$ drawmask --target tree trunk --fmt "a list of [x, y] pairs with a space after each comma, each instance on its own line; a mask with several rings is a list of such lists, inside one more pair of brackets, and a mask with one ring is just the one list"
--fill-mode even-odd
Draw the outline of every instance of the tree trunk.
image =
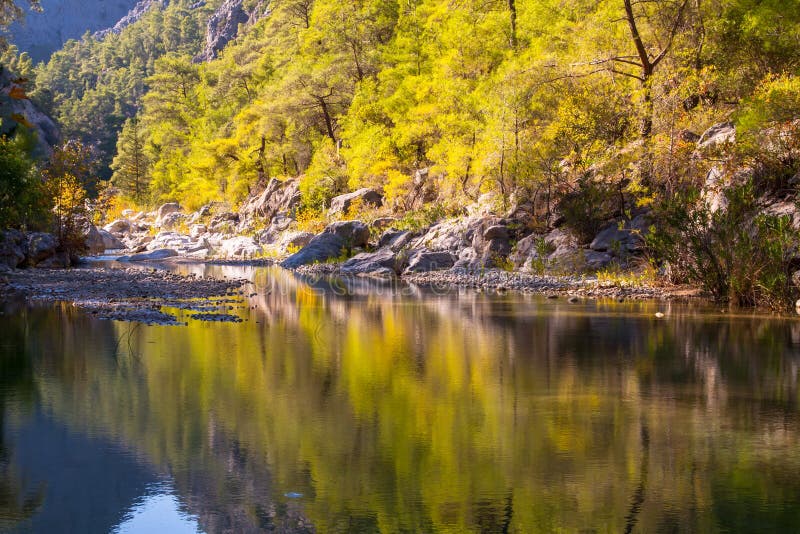
[[508, 7], [510, 16], [511, 30], [510, 41], [510, 45], [513, 50], [516, 50], [518, 44], [517, 31], [517, 17], [516, 0], [508, 0]]
[[330, 138], [336, 146], [337, 140], [334, 131], [333, 124], [333, 120], [330, 113], [327, 102], [326, 102], [324, 97], [316, 97], [317, 100], [322, 111], [326, 127], [327, 133]]

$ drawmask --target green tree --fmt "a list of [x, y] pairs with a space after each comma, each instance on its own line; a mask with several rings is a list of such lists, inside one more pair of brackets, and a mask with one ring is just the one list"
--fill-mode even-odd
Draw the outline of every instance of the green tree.
[[39, 226], [46, 218], [46, 204], [41, 182], [34, 171], [34, 166], [23, 143], [18, 139], [10, 139], [3, 135], [0, 139], [0, 228], [32, 226]]
[[141, 205], [146, 200], [148, 191], [149, 181], [148, 160], [144, 150], [145, 136], [138, 119], [136, 117], [127, 120], [118, 139], [116, 155], [111, 166], [113, 173], [111, 182], [125, 194]]

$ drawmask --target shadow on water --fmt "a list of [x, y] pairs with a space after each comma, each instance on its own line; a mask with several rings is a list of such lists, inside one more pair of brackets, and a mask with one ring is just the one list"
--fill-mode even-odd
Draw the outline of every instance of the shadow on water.
[[[246, 321], [237, 325], [190, 321], [187, 327], [136, 327], [92, 319], [66, 305], [8, 309], [4, 320], [15, 334], [3, 340], [3, 365], [23, 353], [14, 387], [4, 373], [0, 398], [8, 466], [18, 478], [16, 503], [24, 503], [31, 483], [46, 483], [46, 496], [22, 523], [42, 526], [91, 500], [110, 512], [101, 523], [72, 523], [74, 531], [100, 531], [120, 525], [153, 482], [169, 482], [182, 513], [205, 532], [556, 532], [792, 531], [800, 527], [800, 457], [798, 442], [797, 380], [800, 361], [800, 324], [796, 320], [722, 315], [700, 305], [591, 301], [574, 304], [527, 295], [487, 295], [468, 290], [441, 290], [365, 280], [299, 276], [275, 269], [185, 265], [177, 269], [203, 276], [244, 277], [252, 281], [245, 301], [230, 306]], [[62, 476], [50, 471], [76, 447], [88, 452], [69, 460], [74, 468]], [[51, 496], [68, 494], [70, 487], [76, 499], [60, 508]], [[111, 489], [102, 473], [111, 473], [118, 484]]]

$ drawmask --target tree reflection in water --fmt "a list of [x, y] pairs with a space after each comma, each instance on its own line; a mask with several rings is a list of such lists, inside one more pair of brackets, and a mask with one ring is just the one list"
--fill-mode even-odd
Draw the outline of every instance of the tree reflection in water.
[[[461, 290], [444, 294], [379, 292], [366, 280], [345, 281], [346, 291], [332, 290], [325, 280], [302, 279], [286, 272], [260, 270], [226, 272], [254, 277], [257, 294], [240, 311], [249, 321], [238, 325], [191, 322], [187, 328], [151, 327], [135, 329], [115, 323], [110, 334], [93, 321], [65, 308], [40, 312], [49, 319], [48, 335], [27, 334], [40, 392], [56, 417], [77, 431], [109, 436], [173, 477], [179, 497], [207, 531], [442, 532], [662, 531], [791, 530], [800, 524], [800, 453], [796, 452], [798, 333], [795, 321], [723, 316], [690, 306], [614, 302], [571, 304], [522, 295], [493, 296]], [[219, 274], [221, 268], [206, 267], [198, 274]], [[118, 338], [130, 337], [112, 357]], [[668, 311], [666, 320], [655, 319], [655, 311]]]

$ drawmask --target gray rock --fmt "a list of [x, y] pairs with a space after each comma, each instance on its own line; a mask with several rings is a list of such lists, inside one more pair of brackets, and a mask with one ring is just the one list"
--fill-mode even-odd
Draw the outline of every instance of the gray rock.
[[356, 191], [338, 196], [333, 198], [329, 209], [329, 214], [346, 213], [350, 208], [354, 201], [359, 199], [363, 204], [375, 207], [380, 207], [383, 202], [383, 195], [377, 190], [369, 188], [363, 188]]
[[47, 233], [35, 232], [27, 235], [27, 263], [31, 266], [35, 266], [47, 259], [55, 255], [58, 242], [54, 235]]
[[475, 220], [467, 219], [454, 219], [443, 221], [430, 227], [420, 236], [412, 240], [410, 247], [416, 249], [424, 248], [435, 251], [448, 251], [456, 253], [463, 248], [471, 245], [472, 237], [467, 235], [469, 227]]
[[362, 247], [368, 244], [370, 236], [369, 228], [362, 221], [341, 221], [329, 225], [325, 228], [324, 233], [334, 234], [340, 237], [348, 247]]
[[604, 252], [600, 252], [592, 250], [586, 250], [584, 253], [584, 258], [586, 267], [592, 270], [599, 270], [608, 266], [613, 260], [613, 258], [611, 254]]
[[27, 255], [27, 240], [25, 236], [22, 232], [15, 230], [7, 230], [0, 233], [0, 265], [13, 269], [23, 265]]
[[129, 262], [152, 261], [161, 260], [180, 255], [177, 251], [170, 249], [160, 249], [147, 253], [143, 253], [120, 257], [117, 261], [124, 262]]
[[147, 249], [151, 251], [168, 248], [173, 249], [180, 249], [192, 245], [192, 239], [188, 236], [170, 231], [161, 231], [147, 244]]
[[157, 5], [162, 6], [164, 0], [140, 0], [120, 19], [116, 20], [114, 25], [110, 27], [108, 25], [103, 29], [94, 33], [93, 37], [99, 40], [105, 39], [109, 34], [119, 34], [127, 27], [137, 22], [152, 8]]
[[208, 229], [206, 225], [200, 224], [195, 224], [190, 227], [190, 238], [196, 239], [201, 236], [207, 233]]
[[547, 252], [547, 247], [543, 240], [543, 235], [532, 234], [519, 240], [509, 256], [509, 259], [516, 269], [525, 268], [529, 268], [534, 260], [541, 260], [547, 257], [543, 253]]
[[476, 249], [472, 247], [468, 247], [460, 251], [458, 259], [453, 266], [453, 270], [457, 272], [472, 272], [479, 271], [483, 265], [483, 263], [480, 255]]
[[181, 212], [182, 210], [181, 206], [177, 203], [166, 203], [159, 207], [157, 214], [157, 221], [160, 225], [161, 220], [169, 214]]
[[397, 222], [397, 217], [382, 217], [376, 219], [369, 224], [370, 228], [378, 230], [381, 230], [386, 228]]
[[698, 149], [707, 149], [730, 143], [734, 143], [736, 138], [736, 130], [734, 124], [730, 122], [725, 122], [713, 126], [703, 133], [698, 142]]
[[486, 229], [483, 234], [483, 238], [488, 241], [497, 239], [508, 240], [509, 238], [509, 232], [507, 226], [497, 225], [493, 225]]
[[396, 252], [400, 250], [410, 243], [414, 236], [413, 232], [391, 229], [384, 232], [379, 239], [378, 243], [378, 247], [381, 248], [389, 247]]
[[159, 225], [161, 229], [166, 230], [171, 230], [176, 228], [185, 219], [185, 215], [176, 212], [174, 213], [170, 213], [159, 219]]
[[288, 215], [294, 210], [301, 200], [301, 195], [299, 189], [299, 180], [295, 179], [283, 181], [273, 178], [262, 192], [246, 201], [240, 212], [243, 219], [250, 220], [257, 218], [264, 219], [272, 222], [274, 218], [280, 215]]
[[467, 213], [472, 217], [482, 217], [490, 215], [495, 212], [495, 210], [498, 204], [498, 195], [492, 192], [481, 194], [477, 201], [467, 207]]
[[129, 220], [125, 219], [119, 219], [110, 223], [103, 227], [103, 231], [104, 230], [111, 233], [120, 233], [120, 234], [129, 232], [131, 229], [131, 224]]
[[252, 258], [260, 255], [263, 251], [262, 247], [251, 237], [238, 236], [230, 239], [224, 240], [221, 245], [220, 250], [221, 254], [228, 258]]
[[36, 63], [47, 60], [53, 52], [60, 49], [69, 38], [79, 40], [88, 31], [93, 32], [114, 26], [136, 4], [138, 0], [95, 0], [89, 7], [84, 0], [43, 0], [41, 4], [43, 9], [40, 13], [26, 8], [24, 20], [14, 23], [9, 29], [9, 41], [18, 46], [21, 52], [28, 52]]
[[102, 235], [96, 227], [90, 223], [86, 222], [83, 227], [85, 238], [85, 244], [87, 251], [91, 254], [102, 254], [105, 250], [105, 244]]
[[449, 269], [453, 267], [455, 262], [455, 256], [448, 252], [440, 252], [424, 250], [411, 254], [408, 265], [404, 272], [409, 273], [428, 272], [432, 271]]
[[245, 24], [249, 21], [250, 16], [243, 6], [243, 0], [225, 0], [216, 11], [212, 14], [207, 23], [206, 43], [204, 51], [198, 56], [198, 60], [206, 62], [213, 60], [222, 49], [232, 40], [237, 36], [240, 24]]
[[98, 230], [103, 240], [104, 250], [116, 250], [125, 249], [126, 247], [125, 243], [110, 233], [111, 232], [104, 230]]
[[214, 215], [211, 219], [208, 226], [210, 232], [213, 233], [230, 234], [234, 232], [238, 223], [240, 222], [240, 214], [229, 212], [224, 212]]
[[287, 249], [289, 247], [303, 247], [309, 244], [314, 237], [314, 233], [299, 231], [301, 232], [287, 232], [281, 236], [280, 245], [283, 249]]
[[599, 232], [590, 245], [591, 250], [599, 252], [611, 252], [617, 254], [624, 254], [640, 251], [644, 245], [644, 237], [648, 231], [649, 223], [648, 217], [644, 214], [640, 214], [630, 221], [615, 222], [608, 225]]
[[36, 264], [36, 267], [47, 269], [63, 269], [71, 266], [72, 262], [68, 253], [64, 252], [60, 252], [53, 255]]
[[341, 272], [346, 274], [392, 276], [398, 274], [402, 269], [403, 260], [399, 258], [397, 253], [390, 248], [382, 248], [375, 252], [369, 253], [361, 253], [346, 261], [341, 267]]
[[346, 244], [344, 239], [336, 233], [324, 232], [316, 236], [302, 249], [285, 260], [281, 264], [284, 268], [293, 269], [305, 265], [316, 263], [322, 263], [341, 256], [346, 249]]
[[725, 190], [730, 181], [726, 179], [722, 171], [717, 167], [712, 167], [707, 173], [704, 185], [701, 193], [701, 197], [709, 210], [713, 213], [721, 209], [724, 210], [727, 208], [727, 199], [725, 195]]

